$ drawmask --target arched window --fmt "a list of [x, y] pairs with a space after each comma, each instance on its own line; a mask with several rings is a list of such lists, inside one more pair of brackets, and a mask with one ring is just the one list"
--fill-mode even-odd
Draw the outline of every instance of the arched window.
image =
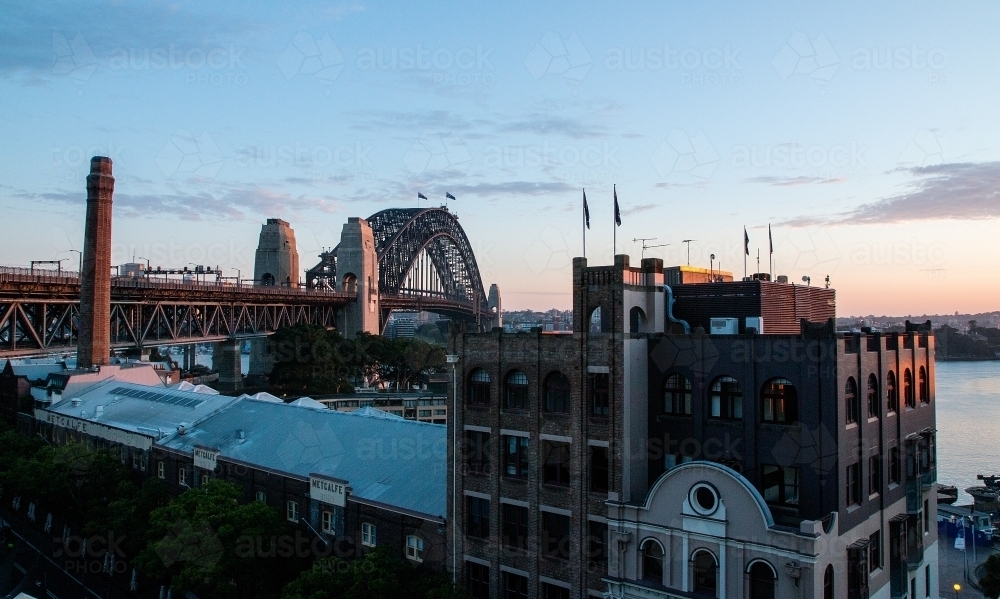
[[261, 277], [261, 286], [274, 286], [275, 282], [275, 278], [272, 274], [268, 273], [264, 273]]
[[468, 400], [470, 405], [487, 406], [490, 402], [491, 388], [489, 375], [483, 368], [476, 368], [470, 373], [469, 380]]
[[710, 416], [714, 418], [729, 419], [739, 419], [743, 418], [742, 387], [734, 377], [724, 376], [715, 379], [710, 388]]
[[834, 571], [832, 565], [828, 565], [825, 570], [823, 589], [823, 599], [835, 599], [834, 586]]
[[860, 401], [858, 397], [856, 380], [852, 377], [848, 377], [845, 386], [845, 398], [846, 424], [853, 424], [858, 422], [860, 414]]
[[642, 562], [642, 580], [662, 584], [663, 578], [663, 565], [664, 551], [658, 542], [653, 539], [646, 539], [641, 546]]
[[921, 403], [930, 403], [929, 388], [927, 374], [925, 367], [921, 366], [918, 372], [918, 390]]
[[687, 378], [680, 374], [673, 374], [667, 377], [664, 387], [664, 412], [669, 414], [688, 415], [692, 414], [692, 387], [690, 382]]
[[356, 292], [357, 284], [357, 278], [354, 274], [348, 273], [343, 276], [342, 283], [343, 291], [347, 292], [352, 293]]
[[898, 395], [896, 383], [896, 377], [891, 369], [887, 374], [886, 381], [887, 412], [892, 413], [898, 411]]
[[570, 383], [568, 378], [563, 374], [559, 372], [553, 372], [545, 378], [544, 391], [545, 401], [544, 408], [546, 412], [568, 413], [570, 409]]
[[600, 305], [591, 311], [589, 319], [590, 327], [590, 333], [600, 333], [605, 332], [603, 314], [603, 308]]
[[912, 373], [909, 369], [905, 369], [903, 385], [904, 389], [904, 400], [907, 408], [914, 408], [916, 405], [913, 384], [913, 378]]
[[708, 551], [702, 550], [695, 553], [692, 560], [693, 570], [693, 593], [703, 595], [714, 598], [717, 597], [718, 579], [718, 569], [715, 557]]
[[516, 370], [507, 375], [505, 387], [504, 402], [505, 409], [528, 409], [528, 380], [526, 375], [520, 370]]
[[880, 399], [878, 379], [875, 374], [871, 374], [868, 378], [867, 387], [867, 393], [868, 415], [869, 418], [878, 418], [880, 414]]
[[644, 332], [646, 320], [644, 312], [640, 307], [636, 306], [630, 310], [630, 333], [635, 334]]
[[776, 576], [774, 570], [767, 562], [761, 561], [757, 561], [752, 564], [749, 570], [750, 580], [750, 599], [775, 599], [775, 586]]
[[778, 378], [770, 381], [764, 385], [761, 392], [762, 406], [762, 418], [764, 422], [785, 423], [792, 423], [797, 421], [797, 392], [793, 384], [788, 379]]

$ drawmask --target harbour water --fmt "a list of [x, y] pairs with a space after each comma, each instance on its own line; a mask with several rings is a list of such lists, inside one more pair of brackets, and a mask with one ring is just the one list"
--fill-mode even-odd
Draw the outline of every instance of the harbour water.
[[939, 483], [954, 485], [959, 489], [959, 504], [971, 503], [971, 498], [963, 489], [980, 484], [976, 479], [977, 474], [1000, 474], [1000, 448], [993, 445], [1000, 440], [1000, 361], [952, 362], [936, 362], [936, 375], [938, 479]]

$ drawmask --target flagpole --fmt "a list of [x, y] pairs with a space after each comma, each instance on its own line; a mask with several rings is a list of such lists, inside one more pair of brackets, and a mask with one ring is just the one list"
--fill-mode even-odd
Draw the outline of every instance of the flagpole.
[[[614, 263], [617, 254], [616, 249], [616, 240], [617, 220], [616, 222], [617, 215], [613, 215], [613, 256], [612, 263]], [[616, 184], [613, 184], [613, 193], [616, 203]]]
[[586, 204], [585, 190], [586, 189], [582, 188], [583, 196], [584, 200], [584, 204], [581, 216], [582, 217], [583, 225], [582, 229], [583, 235], [583, 256], [585, 260], [586, 258]]
[[748, 247], [746, 227], [744, 227], [744, 243], [745, 247], [744, 256], [744, 281], [747, 277], [747, 265]]

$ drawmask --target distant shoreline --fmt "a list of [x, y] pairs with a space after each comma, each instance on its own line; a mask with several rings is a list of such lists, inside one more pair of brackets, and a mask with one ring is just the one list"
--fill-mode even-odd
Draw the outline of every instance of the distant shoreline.
[[1000, 358], [976, 357], [943, 357], [939, 355], [935, 355], [935, 361], [950, 362], [969, 362], [992, 361], [996, 361], [1000, 360]]

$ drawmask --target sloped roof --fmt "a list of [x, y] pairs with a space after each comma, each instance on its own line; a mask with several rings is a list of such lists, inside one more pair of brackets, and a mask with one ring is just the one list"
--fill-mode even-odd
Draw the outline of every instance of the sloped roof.
[[233, 397], [204, 394], [113, 380], [107, 380], [91, 386], [81, 392], [70, 395], [64, 395], [62, 400], [48, 408], [50, 412], [103, 424], [107, 426], [138, 433], [157, 439], [175, 432], [180, 424], [192, 425], [238, 400]]
[[175, 434], [160, 441], [160, 445], [187, 454], [197, 445], [218, 449], [222, 457], [304, 477], [314, 473], [348, 481], [353, 496], [434, 517], [446, 517], [446, 473], [447, 429], [443, 426], [396, 418], [375, 417], [370, 413], [346, 413], [243, 398], [225, 409], [189, 428], [184, 435]]

